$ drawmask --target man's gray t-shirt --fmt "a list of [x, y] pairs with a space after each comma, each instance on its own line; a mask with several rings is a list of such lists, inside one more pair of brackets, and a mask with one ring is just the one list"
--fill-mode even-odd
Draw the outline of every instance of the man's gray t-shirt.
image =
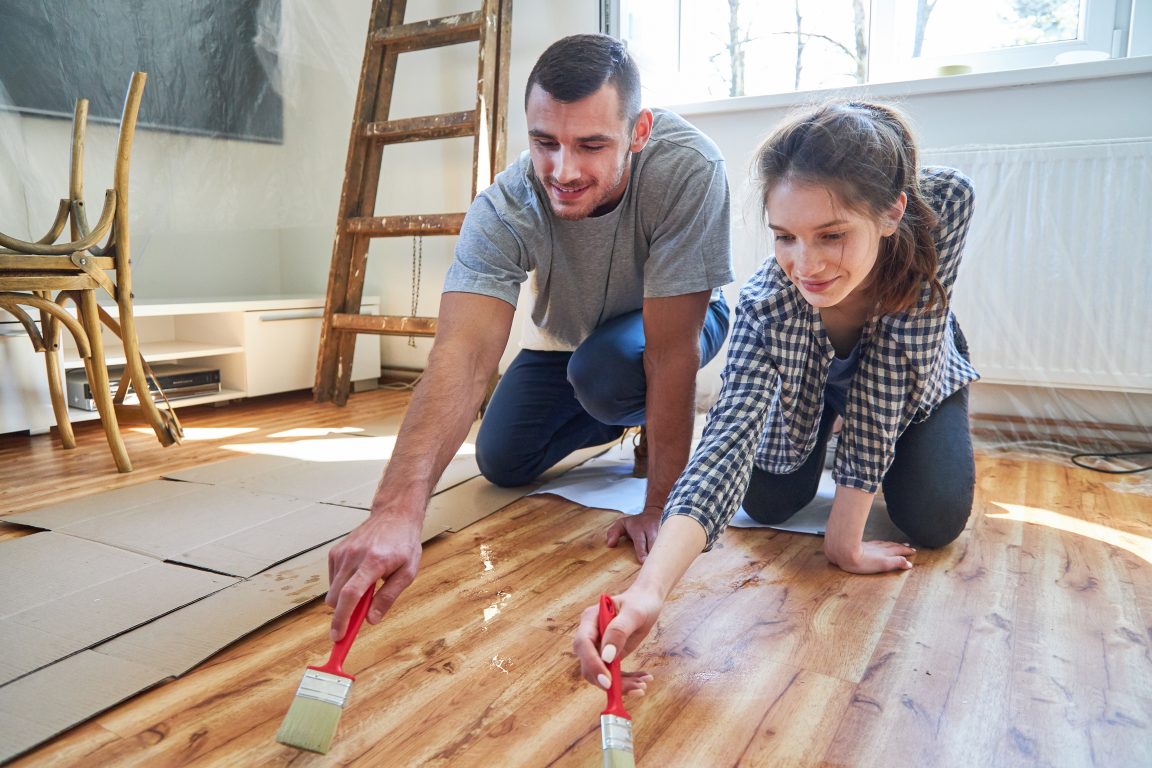
[[729, 196], [723, 157], [713, 142], [677, 115], [655, 109], [652, 135], [645, 148], [633, 156], [628, 187], [620, 203], [608, 214], [576, 221], [557, 218], [533, 173], [527, 151], [477, 196], [466, 216], [443, 290], [488, 295], [516, 305], [520, 284], [530, 277], [533, 305], [520, 346], [538, 350], [574, 350], [595, 328], [618, 316], [642, 308], [644, 297], [668, 297], [716, 289], [733, 280], [729, 224]]

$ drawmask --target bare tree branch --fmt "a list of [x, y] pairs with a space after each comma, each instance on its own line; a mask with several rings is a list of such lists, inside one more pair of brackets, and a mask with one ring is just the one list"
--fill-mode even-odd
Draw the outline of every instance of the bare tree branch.
[[866, 20], [863, 0], [853, 0], [855, 53], [856, 71], [855, 76], [858, 83], [867, 82], [868, 44], [866, 29]]
[[794, 80], [794, 90], [799, 90], [802, 71], [803, 67], [802, 60], [806, 40], [802, 28], [803, 19], [800, 10], [800, 0], [795, 0], [794, 4], [796, 24], [795, 32], [796, 38], [796, 54]]
[[[786, 32], [775, 32], [770, 34], [784, 36], [796, 36], [804, 38], [805, 44], [808, 40], [819, 39], [826, 41], [852, 59], [856, 61], [856, 54], [845, 45], [826, 35], [815, 33], [808, 33], [797, 30]], [[799, 46], [800, 50], [804, 46]]]
[[937, 0], [917, 0], [917, 9], [915, 35], [913, 49], [913, 58], [918, 57], [921, 53], [924, 37], [929, 18], [936, 4]]

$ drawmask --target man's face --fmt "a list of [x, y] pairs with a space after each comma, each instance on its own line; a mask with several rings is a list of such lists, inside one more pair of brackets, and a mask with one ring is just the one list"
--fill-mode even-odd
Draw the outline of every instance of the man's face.
[[631, 131], [627, 119], [621, 115], [618, 93], [612, 85], [605, 85], [591, 95], [576, 102], [561, 103], [537, 85], [531, 89], [526, 108], [533, 171], [545, 190], [554, 213], [562, 219], [577, 220], [609, 212], [619, 203], [627, 187], [630, 172], [629, 153], [639, 151], [647, 143], [651, 127], [651, 112], [643, 111]]

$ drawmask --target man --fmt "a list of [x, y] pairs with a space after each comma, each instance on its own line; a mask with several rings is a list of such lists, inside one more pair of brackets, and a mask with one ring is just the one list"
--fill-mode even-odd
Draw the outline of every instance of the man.
[[629, 425], [646, 425], [650, 468], [644, 513], [616, 521], [606, 534], [609, 547], [628, 536], [641, 562], [655, 538], [664, 502], [689, 456], [696, 372], [717, 352], [728, 330], [728, 310], [718, 288], [731, 281], [728, 190], [723, 159], [714, 144], [682, 119], [668, 112], [640, 109], [639, 74], [622, 43], [605, 35], [578, 35], [557, 41], [540, 57], [528, 79], [525, 98], [530, 148], [473, 201], [464, 223], [442, 296], [437, 337], [423, 379], [411, 402], [367, 520], [330, 552], [332, 639], [343, 636], [350, 613], [364, 592], [383, 577], [367, 620], [376, 623], [415, 576], [421, 553], [421, 524], [434, 484], [465, 438], [508, 340], [520, 284], [530, 277], [535, 299], [518, 356], [505, 372], [487, 408], [477, 440], [477, 460], [484, 476], [498, 485], [524, 485], [572, 451], [618, 439]]

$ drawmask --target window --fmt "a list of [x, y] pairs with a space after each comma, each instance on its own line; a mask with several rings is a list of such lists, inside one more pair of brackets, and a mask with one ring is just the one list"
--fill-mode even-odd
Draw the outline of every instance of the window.
[[994, 71], [1126, 55], [1129, 49], [1127, 36], [1133, 0], [759, 0], [606, 0], [608, 32], [626, 41], [641, 66], [650, 103], [682, 103], [751, 95], [843, 87], [862, 83], [903, 80], [964, 72]]

